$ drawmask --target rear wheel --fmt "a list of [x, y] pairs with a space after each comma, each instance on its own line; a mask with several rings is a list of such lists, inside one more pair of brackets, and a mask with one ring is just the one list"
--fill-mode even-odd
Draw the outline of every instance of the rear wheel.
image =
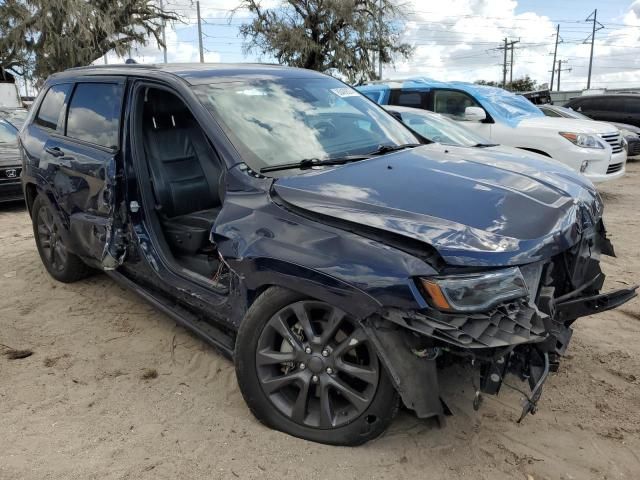
[[42, 261], [49, 274], [56, 280], [67, 283], [74, 282], [88, 276], [91, 270], [80, 258], [68, 251], [61, 235], [61, 227], [50, 205], [42, 196], [38, 195], [33, 203], [32, 214], [33, 229], [37, 248]]
[[316, 301], [277, 286], [268, 290], [256, 300], [247, 314], [239, 330], [236, 345], [236, 371], [241, 391], [250, 408], [259, 420], [271, 427], [301, 438], [324, 443], [340, 445], [359, 445], [378, 436], [388, 427], [398, 409], [398, 397], [378, 359], [374, 348], [360, 325], [352, 318], [339, 309], [324, 302]]

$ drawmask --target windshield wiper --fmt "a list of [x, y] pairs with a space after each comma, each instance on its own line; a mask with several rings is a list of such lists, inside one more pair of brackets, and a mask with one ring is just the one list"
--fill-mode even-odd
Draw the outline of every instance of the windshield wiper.
[[368, 155], [352, 155], [340, 157], [323, 159], [313, 158], [304, 159], [298, 162], [295, 162], [283, 164], [264, 167], [260, 169], [260, 173], [266, 173], [276, 171], [291, 169], [309, 169], [316, 166], [322, 166], [341, 165], [347, 163], [371, 158], [371, 155], [367, 154]]
[[479, 143], [472, 146], [475, 148], [485, 148], [499, 146], [499, 144], [485, 143]]
[[374, 151], [369, 153], [369, 155], [379, 155], [394, 152], [400, 150], [422, 146], [424, 144], [416, 143], [406, 143], [408, 144], [392, 145], [381, 145]]

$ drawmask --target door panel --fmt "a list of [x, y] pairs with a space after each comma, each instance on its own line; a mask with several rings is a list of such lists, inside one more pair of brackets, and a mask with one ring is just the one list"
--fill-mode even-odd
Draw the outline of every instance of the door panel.
[[45, 145], [45, 152], [54, 157], [60, 173], [61, 183], [55, 187], [61, 194], [61, 207], [70, 218], [70, 238], [79, 254], [99, 260], [105, 267], [114, 268], [113, 258], [107, 258], [108, 265], [103, 261], [108, 255], [106, 247], [110, 240], [115, 212], [116, 165], [119, 159], [119, 136], [124, 84], [124, 79], [109, 80], [101, 78], [95, 81], [77, 83], [68, 103], [64, 137], [56, 138], [56, 145]]

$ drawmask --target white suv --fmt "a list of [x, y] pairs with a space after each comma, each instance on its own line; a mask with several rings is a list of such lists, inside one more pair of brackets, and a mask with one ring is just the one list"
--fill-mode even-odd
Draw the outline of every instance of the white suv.
[[581, 172], [593, 182], [602, 182], [619, 178], [625, 174], [626, 155], [621, 134], [613, 125], [597, 121], [546, 117], [538, 108], [522, 96], [515, 95], [502, 89], [461, 82], [439, 82], [427, 79], [414, 79], [409, 81], [377, 83], [363, 86], [357, 89], [379, 104], [404, 106], [429, 110], [449, 116], [453, 119], [465, 122], [465, 126], [498, 143], [524, 149], [548, 156]]

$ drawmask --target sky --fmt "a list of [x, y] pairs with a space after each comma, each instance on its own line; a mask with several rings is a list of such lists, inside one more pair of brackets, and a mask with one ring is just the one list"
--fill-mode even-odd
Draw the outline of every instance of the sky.
[[[416, 48], [410, 60], [383, 66], [383, 78], [394, 79], [423, 76], [441, 80], [488, 80], [501, 81], [503, 53], [499, 48], [506, 38], [519, 41], [514, 51], [513, 78], [529, 75], [540, 84], [550, 83], [556, 28], [560, 24], [560, 39], [557, 58], [562, 61], [561, 90], [586, 89], [590, 43], [582, 43], [591, 35], [592, 23], [585, 21], [597, 7], [597, 19], [605, 28], [596, 32], [591, 88], [640, 88], [640, 0], [449, 0], [445, 1], [423, 0], [400, 0], [405, 10], [405, 24], [403, 40]], [[239, 10], [231, 17], [231, 10], [237, 7], [239, 0], [201, 0], [204, 57], [207, 62], [249, 62], [274, 60], [243, 51], [243, 40], [238, 31], [238, 26], [250, 19], [248, 12]], [[195, 0], [164, 0], [165, 8], [181, 14], [184, 22], [166, 26], [168, 62], [199, 61]], [[154, 43], [133, 49], [132, 57], [141, 63], [159, 63], [163, 61], [163, 53]], [[108, 63], [120, 63], [125, 60], [109, 54]], [[263, 5], [279, 5], [278, 0], [263, 0]]]

